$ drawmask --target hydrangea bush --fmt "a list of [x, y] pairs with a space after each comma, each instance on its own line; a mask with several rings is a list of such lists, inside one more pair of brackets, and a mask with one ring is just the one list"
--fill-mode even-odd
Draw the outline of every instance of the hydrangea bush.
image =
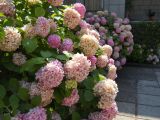
[[118, 17], [116, 13], [112, 12], [110, 13], [107, 11], [98, 11], [96, 14], [89, 12], [86, 14], [85, 21], [86, 19], [87, 23], [91, 24], [93, 28], [94, 28], [99, 32], [100, 36], [100, 44], [101, 46], [108, 45], [112, 46], [113, 50], [112, 58], [115, 60], [115, 64], [119, 69], [123, 67], [122, 66], [126, 64], [126, 57], [132, 53], [133, 49], [134, 42], [133, 40], [133, 36], [131, 32], [132, 27], [131, 26], [129, 23], [129, 19], [127, 18], [123, 19]]
[[63, 0], [15, 0], [1, 0], [0, 3], [0, 77], [0, 119], [7, 120], [77, 120], [85, 119], [88, 120], [112, 120], [116, 115], [118, 111], [115, 100], [118, 90], [117, 83], [113, 80], [117, 77], [116, 73], [117, 67], [114, 65], [114, 61], [111, 57], [112, 51], [112, 47], [109, 45], [100, 46], [100, 35], [90, 24], [86, 23], [83, 19], [86, 11], [85, 6], [79, 3], [70, 6], [62, 5]]

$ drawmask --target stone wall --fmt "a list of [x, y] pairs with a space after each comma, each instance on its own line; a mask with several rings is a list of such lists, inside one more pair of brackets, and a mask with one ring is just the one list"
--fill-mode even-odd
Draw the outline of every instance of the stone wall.
[[116, 12], [118, 16], [124, 18], [125, 12], [125, 0], [104, 0], [104, 9], [107, 10], [111, 11], [112, 12]]
[[149, 9], [152, 9], [150, 10], [156, 12], [155, 18], [158, 20], [160, 20], [160, 0], [133, 0], [132, 3], [132, 8], [129, 14], [130, 18], [133, 20], [148, 20], [148, 13]]

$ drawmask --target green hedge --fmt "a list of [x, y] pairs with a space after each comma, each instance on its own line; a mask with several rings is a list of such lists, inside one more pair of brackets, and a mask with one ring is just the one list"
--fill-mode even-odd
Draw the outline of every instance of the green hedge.
[[159, 55], [158, 51], [160, 48], [160, 22], [146, 22], [142, 21], [144, 22], [133, 22], [131, 23], [132, 27], [132, 32], [134, 36], [134, 38], [135, 44], [134, 49], [132, 53], [129, 57], [130, 58], [128, 58], [130, 62], [145, 63], [147, 63], [146, 59], [147, 57], [150, 53], [150, 49], [153, 49], [153, 54]]
[[132, 31], [134, 36], [134, 40], [136, 44], [137, 43], [141, 45], [146, 45], [146, 46], [149, 50], [150, 48], [155, 50], [157, 51], [159, 47], [160, 49], [160, 22], [133, 22], [131, 23], [132, 25], [132, 29], [133, 27]]

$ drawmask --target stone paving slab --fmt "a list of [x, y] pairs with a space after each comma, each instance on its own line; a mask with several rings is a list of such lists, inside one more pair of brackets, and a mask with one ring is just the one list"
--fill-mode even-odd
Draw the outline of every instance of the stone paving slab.
[[117, 102], [118, 108], [120, 112], [119, 114], [122, 115], [135, 117], [135, 104], [131, 103], [122, 102], [118, 102], [118, 104]]
[[159, 85], [160, 88], [160, 72], [155, 72]]
[[157, 96], [155, 95], [160, 96], [160, 88], [152, 87], [151, 87], [137, 86], [139, 87], [137, 89], [139, 90], [137, 92], [141, 94], [153, 95]]
[[150, 120], [160, 120], [160, 107], [155, 107], [140, 105], [138, 105], [137, 110], [138, 108], [138, 112], [137, 115], [138, 113], [138, 118], [140, 118]]
[[136, 101], [137, 96], [136, 93], [128, 92], [125, 91], [121, 92], [121, 90], [118, 94], [117, 98], [116, 99], [117, 101], [124, 102], [135, 103]]
[[119, 110], [119, 114], [115, 120], [160, 120], [160, 69], [148, 68], [130, 67], [126, 67], [119, 72], [117, 82], [119, 86], [119, 92], [117, 98]]
[[119, 115], [117, 115], [117, 117], [113, 120], [136, 120], [135, 117], [131, 117]]
[[136, 81], [133, 81], [129, 80], [131, 81], [125, 80], [121, 80], [123, 81], [118, 80], [120, 81], [117, 81], [119, 88], [120, 93], [121, 92], [125, 91], [130, 92], [136, 92], [136, 86], [137, 88], [136, 84]]
[[154, 80], [154, 81], [140, 80], [138, 80], [138, 86], [151, 87], [159, 87], [158, 82], [159, 81]]
[[160, 108], [160, 96], [154, 96], [150, 95], [138, 94], [138, 96], [137, 100], [138, 98], [137, 103], [140, 104], [144, 105], [157, 106], [155, 107], [159, 106]]

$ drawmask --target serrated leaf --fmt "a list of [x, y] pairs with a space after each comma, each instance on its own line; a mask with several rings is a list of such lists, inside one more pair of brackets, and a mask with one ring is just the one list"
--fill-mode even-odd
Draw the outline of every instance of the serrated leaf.
[[9, 99], [10, 104], [13, 109], [17, 109], [19, 106], [19, 100], [17, 96], [16, 95], [12, 95]]
[[32, 98], [31, 103], [33, 106], [39, 106], [41, 102], [41, 96], [36, 96]]
[[65, 55], [58, 55], [57, 54], [56, 59], [61, 60], [68, 60], [69, 58]]
[[27, 53], [31, 53], [38, 47], [38, 43], [37, 39], [33, 38], [34, 39], [26, 39], [22, 41], [22, 45]]
[[40, 51], [41, 56], [45, 58], [48, 58], [54, 55], [53, 54], [51, 51]]
[[29, 98], [28, 90], [24, 88], [20, 88], [18, 91], [18, 94], [19, 98], [25, 101], [27, 101]]
[[41, 7], [36, 7], [35, 10], [35, 16], [40, 17], [40, 16], [44, 16], [45, 14], [45, 10]]
[[3, 116], [3, 120], [11, 120], [11, 117], [9, 113], [5, 113]]
[[6, 93], [6, 89], [1, 85], [0, 86], [0, 98], [3, 99], [5, 97]]
[[9, 89], [13, 92], [17, 92], [19, 85], [19, 83], [17, 79], [11, 78], [9, 82]]
[[92, 91], [86, 90], [85, 89], [84, 97], [86, 101], [91, 102], [89, 101], [93, 100], [94, 96]]
[[73, 112], [72, 115], [72, 120], [80, 120], [81, 118], [80, 119], [80, 114], [77, 112]]
[[63, 95], [60, 89], [56, 88], [58, 89], [55, 89], [54, 94], [55, 99], [57, 103], [61, 103], [63, 99]]
[[40, 57], [35, 57], [37, 58], [32, 58], [29, 60], [23, 65], [22, 64], [21, 70], [22, 72], [25, 71], [31, 72], [35, 70], [35, 65], [39, 65], [45, 63], [45, 59]]
[[20, 72], [20, 68], [21, 67], [17, 66], [11, 62], [5, 62], [3, 65], [5, 68], [11, 71], [19, 73]]
[[94, 85], [94, 79], [91, 77], [87, 77], [89, 78], [85, 79], [83, 83], [86, 88], [89, 89], [93, 89]]

